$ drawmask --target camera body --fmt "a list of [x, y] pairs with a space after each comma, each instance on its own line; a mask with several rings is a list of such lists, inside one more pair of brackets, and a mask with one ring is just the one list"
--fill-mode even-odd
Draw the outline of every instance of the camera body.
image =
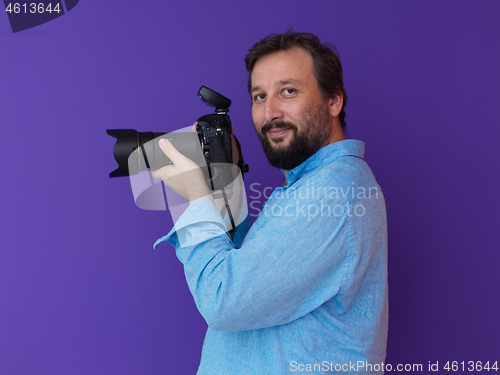
[[[113, 152], [118, 168], [110, 173], [111, 178], [132, 175], [149, 169], [155, 170], [172, 163], [159, 148], [158, 141], [162, 138], [168, 139], [178, 151], [198, 164], [203, 169], [208, 186], [213, 190], [222, 189], [234, 180], [234, 172], [232, 143], [231, 139], [232, 131], [231, 121], [227, 113], [231, 104], [231, 100], [202, 85], [197, 95], [208, 105], [215, 107], [215, 113], [202, 116], [197, 120], [196, 133], [168, 133], [138, 132], [133, 129], [108, 129], [107, 133], [117, 139]], [[248, 166], [244, 165], [240, 149], [238, 148], [240, 158], [238, 165], [243, 173], [248, 170]]]
[[207, 104], [215, 107], [215, 114], [211, 114], [205, 115], [199, 118], [196, 126], [204, 158], [208, 167], [206, 171], [210, 174], [205, 176], [212, 190], [220, 189], [227, 185], [232, 180], [230, 167], [233, 165], [231, 134], [232, 134], [232, 127], [230, 119], [227, 113], [232, 102], [227, 98], [202, 85], [197, 95]]

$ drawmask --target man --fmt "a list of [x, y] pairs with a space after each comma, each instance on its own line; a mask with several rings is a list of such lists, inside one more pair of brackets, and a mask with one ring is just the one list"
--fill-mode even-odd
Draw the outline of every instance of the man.
[[198, 374], [286, 374], [304, 371], [318, 373], [381, 373], [386, 349], [388, 309], [387, 302], [387, 236], [385, 206], [383, 195], [370, 169], [363, 160], [364, 142], [344, 138], [346, 93], [343, 87], [342, 68], [338, 56], [311, 34], [288, 32], [265, 38], [252, 47], [245, 59], [249, 73], [249, 90], [252, 97], [252, 115], [255, 128], [271, 164], [283, 170], [287, 184], [275, 190], [241, 243], [234, 244], [226, 233], [225, 224], [215, 206], [202, 174], [195, 164], [177, 152], [169, 142], [159, 145], [174, 164], [155, 171], [155, 175], [190, 201], [190, 206], [177, 222], [173, 231], [164, 238], [176, 246], [177, 256], [184, 265], [187, 282], [198, 308], [208, 325]]

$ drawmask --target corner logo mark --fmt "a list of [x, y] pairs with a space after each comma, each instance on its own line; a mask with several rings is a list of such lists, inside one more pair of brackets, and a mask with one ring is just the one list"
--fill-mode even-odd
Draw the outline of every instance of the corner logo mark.
[[13, 33], [18, 32], [32, 28], [53, 20], [63, 15], [72, 9], [78, 4], [79, 0], [63, 0], [53, 1], [42, 0], [18, 1], [4, 0], [5, 8]]

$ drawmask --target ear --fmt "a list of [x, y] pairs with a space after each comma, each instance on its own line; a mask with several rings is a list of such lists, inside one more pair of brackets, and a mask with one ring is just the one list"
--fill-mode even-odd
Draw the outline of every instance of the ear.
[[333, 117], [338, 117], [342, 109], [343, 103], [343, 96], [340, 94], [328, 99], [328, 102], [330, 111], [330, 115]]

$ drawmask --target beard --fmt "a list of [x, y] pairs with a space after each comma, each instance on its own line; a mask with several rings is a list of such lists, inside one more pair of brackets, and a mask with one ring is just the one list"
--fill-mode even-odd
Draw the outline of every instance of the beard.
[[[262, 144], [266, 156], [270, 164], [275, 167], [286, 170], [291, 170], [306, 160], [324, 146], [329, 140], [332, 130], [329, 121], [329, 112], [326, 106], [320, 104], [315, 109], [306, 111], [303, 115], [299, 122], [299, 126], [291, 122], [279, 121], [266, 123], [257, 134]], [[284, 138], [280, 137], [270, 140], [266, 133], [272, 129], [290, 129], [292, 132], [288, 146], [282, 145]]]

